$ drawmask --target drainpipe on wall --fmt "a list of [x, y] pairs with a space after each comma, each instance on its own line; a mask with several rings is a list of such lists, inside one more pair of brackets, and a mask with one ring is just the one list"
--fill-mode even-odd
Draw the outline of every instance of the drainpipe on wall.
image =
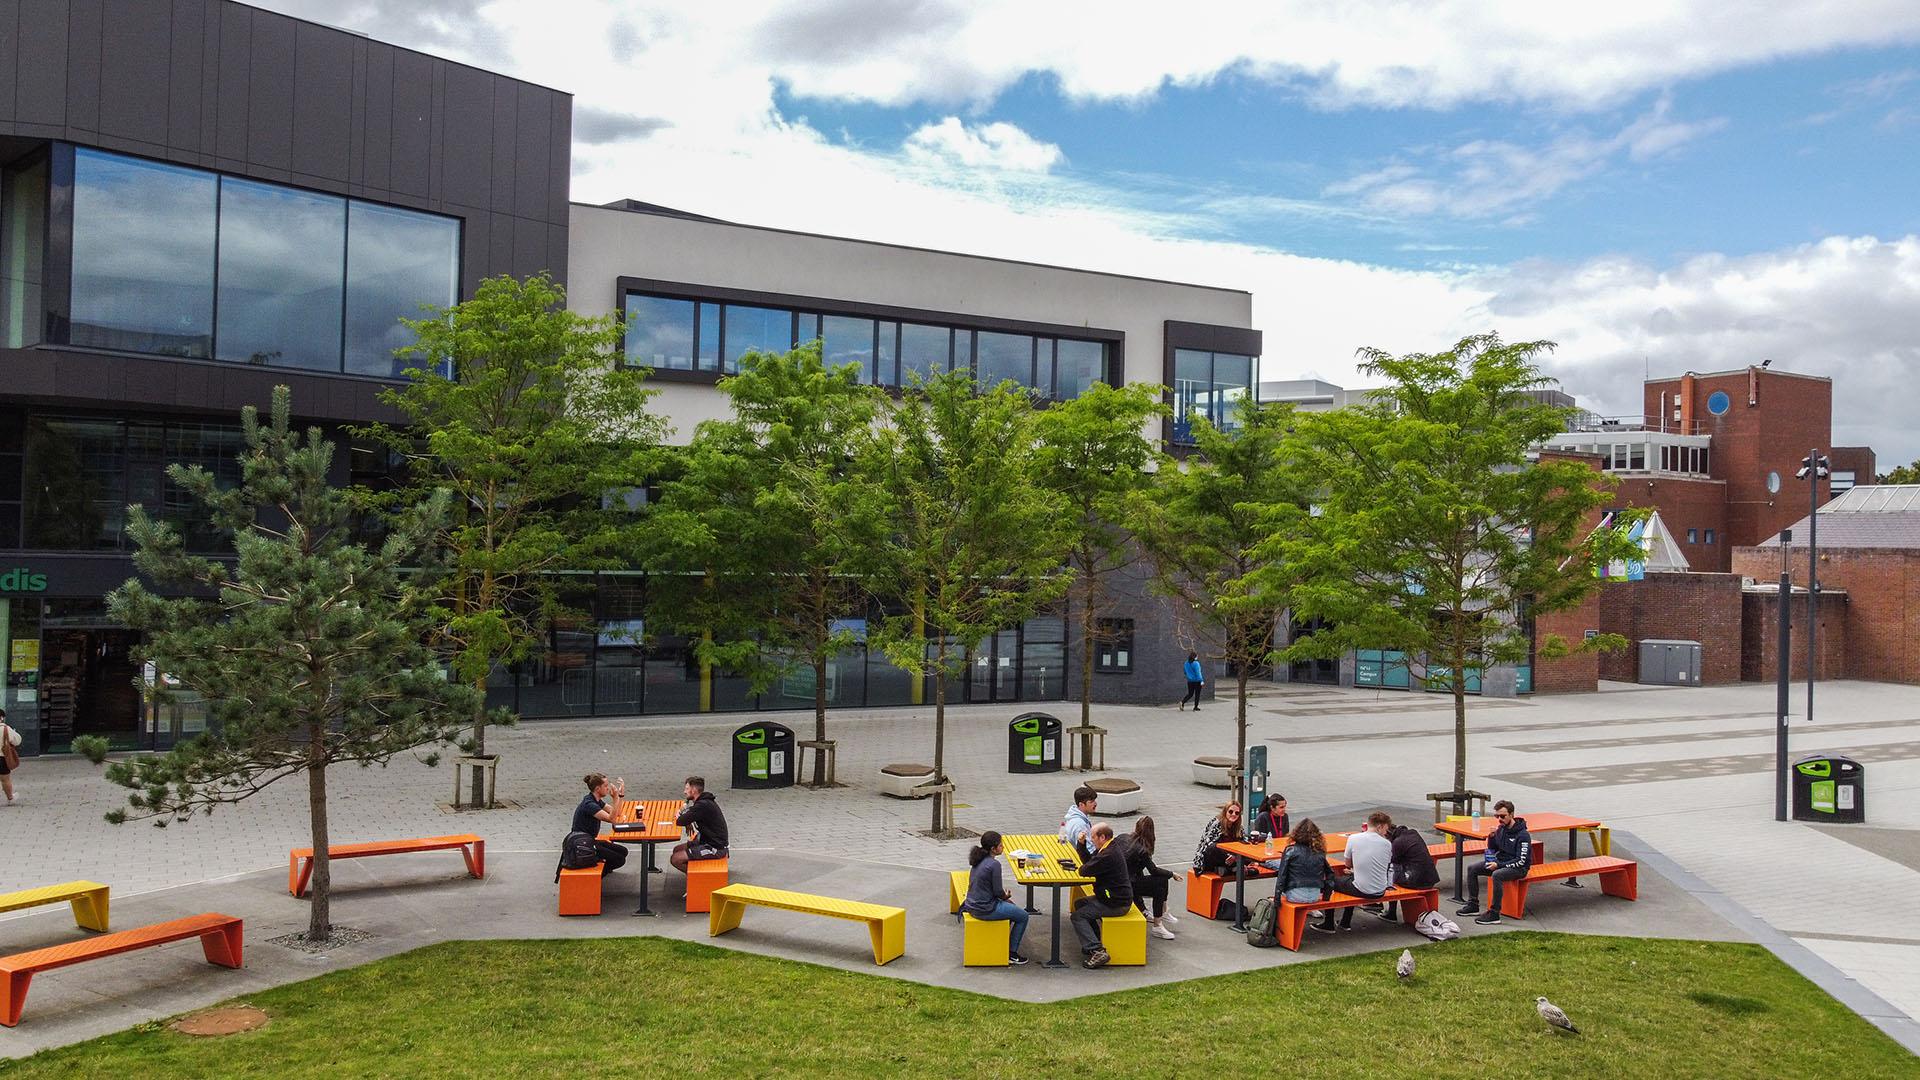
[[1679, 434], [1692, 434], [1695, 375], [1689, 371], [1681, 376], [1681, 387], [1678, 393], [1678, 403], [1680, 411]]

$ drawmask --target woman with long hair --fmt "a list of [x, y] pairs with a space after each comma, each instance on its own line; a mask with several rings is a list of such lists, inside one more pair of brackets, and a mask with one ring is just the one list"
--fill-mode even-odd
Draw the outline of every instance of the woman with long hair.
[[[1293, 830], [1289, 838], [1289, 845], [1278, 860], [1275, 899], [1297, 903], [1313, 903], [1325, 898], [1329, 893], [1333, 877], [1327, 858], [1324, 836], [1318, 826], [1310, 819], [1303, 819]], [[1333, 927], [1329, 919], [1324, 926], [1319, 920], [1311, 923], [1314, 929], [1333, 933]]]
[[1242, 833], [1242, 806], [1236, 801], [1229, 801], [1221, 809], [1218, 815], [1206, 824], [1193, 860], [1193, 869], [1197, 872], [1231, 873], [1239, 861], [1237, 857], [1221, 850], [1219, 845], [1241, 841]]
[[1002, 867], [998, 857], [1003, 851], [1002, 835], [990, 830], [981, 835], [979, 843], [969, 852], [970, 875], [967, 895], [961, 906], [961, 911], [981, 921], [1011, 921], [1009, 944], [1009, 964], [1017, 966], [1029, 963], [1019, 950], [1029, 919], [1028, 913], [1020, 906], [1011, 902], [1011, 892], [1003, 888]]
[[[1136, 823], [1126, 847], [1126, 859], [1133, 886], [1135, 902], [1147, 919], [1150, 934], [1170, 941], [1176, 937], [1171, 928], [1178, 920], [1167, 912], [1168, 889], [1173, 873], [1156, 865], [1153, 858], [1156, 841], [1155, 823], [1151, 816], [1141, 816]], [[1150, 899], [1153, 903], [1150, 911], [1148, 904]]]

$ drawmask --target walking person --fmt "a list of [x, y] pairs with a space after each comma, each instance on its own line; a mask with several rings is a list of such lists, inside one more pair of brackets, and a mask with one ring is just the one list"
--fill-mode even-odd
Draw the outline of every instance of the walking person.
[[1190, 651], [1184, 665], [1184, 672], [1187, 683], [1187, 689], [1177, 711], [1183, 711], [1187, 701], [1192, 700], [1195, 712], [1199, 710], [1204, 681], [1203, 667], [1195, 652]]
[[15, 801], [15, 794], [12, 774], [19, 767], [20, 760], [17, 748], [22, 743], [21, 735], [6, 722], [7, 715], [4, 708], [0, 708], [0, 788], [3, 788], [6, 800], [9, 804]]
[[998, 832], [989, 830], [982, 834], [979, 844], [972, 848], [969, 855], [970, 869], [968, 891], [960, 910], [979, 921], [1009, 921], [1009, 965], [1026, 965], [1029, 961], [1019, 950], [1030, 916], [1022, 906], [1011, 902], [1011, 892], [1003, 887], [1002, 866], [998, 857], [1003, 851], [1002, 837]]
[[1167, 940], [1176, 938], [1171, 927], [1179, 922], [1167, 909], [1169, 885], [1174, 873], [1155, 864], [1153, 854], [1156, 844], [1156, 828], [1152, 816], [1142, 816], [1137, 821], [1126, 846], [1126, 859], [1134, 892], [1134, 901], [1148, 920], [1150, 935]]
[[572, 817], [571, 831], [595, 838], [594, 845], [600, 855], [603, 877], [619, 869], [629, 856], [625, 846], [598, 838], [602, 821], [611, 824], [615, 815], [612, 801], [624, 797], [624, 779], [610, 779], [602, 773], [590, 773], [583, 778], [588, 791], [576, 808]]
[[1101, 937], [1101, 920], [1123, 916], [1132, 905], [1133, 895], [1126, 860], [1126, 841], [1116, 842], [1111, 825], [1103, 821], [1093, 826], [1089, 838], [1094, 847], [1094, 853], [1084, 858], [1079, 869], [1080, 874], [1093, 880], [1092, 895], [1081, 899], [1073, 908], [1071, 923], [1082, 947], [1084, 967], [1094, 969], [1106, 966], [1111, 961]]

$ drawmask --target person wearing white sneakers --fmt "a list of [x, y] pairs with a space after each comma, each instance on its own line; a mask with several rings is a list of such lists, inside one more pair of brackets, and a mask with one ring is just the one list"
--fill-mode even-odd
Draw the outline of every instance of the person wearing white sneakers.
[[1156, 865], [1152, 857], [1156, 841], [1155, 825], [1151, 816], [1142, 816], [1137, 821], [1127, 847], [1126, 857], [1136, 905], [1147, 918], [1149, 933], [1158, 938], [1172, 940], [1176, 937], [1171, 928], [1178, 920], [1167, 912], [1168, 890], [1173, 873]]

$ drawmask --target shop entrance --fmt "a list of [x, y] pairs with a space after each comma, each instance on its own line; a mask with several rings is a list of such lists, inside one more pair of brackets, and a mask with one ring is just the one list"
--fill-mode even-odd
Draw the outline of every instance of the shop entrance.
[[114, 749], [139, 749], [151, 746], [141, 723], [141, 696], [135, 682], [139, 671], [132, 654], [142, 635], [126, 628], [44, 626], [41, 645], [40, 709], [43, 751], [55, 753], [70, 752], [74, 736], [92, 734], [106, 736]]

